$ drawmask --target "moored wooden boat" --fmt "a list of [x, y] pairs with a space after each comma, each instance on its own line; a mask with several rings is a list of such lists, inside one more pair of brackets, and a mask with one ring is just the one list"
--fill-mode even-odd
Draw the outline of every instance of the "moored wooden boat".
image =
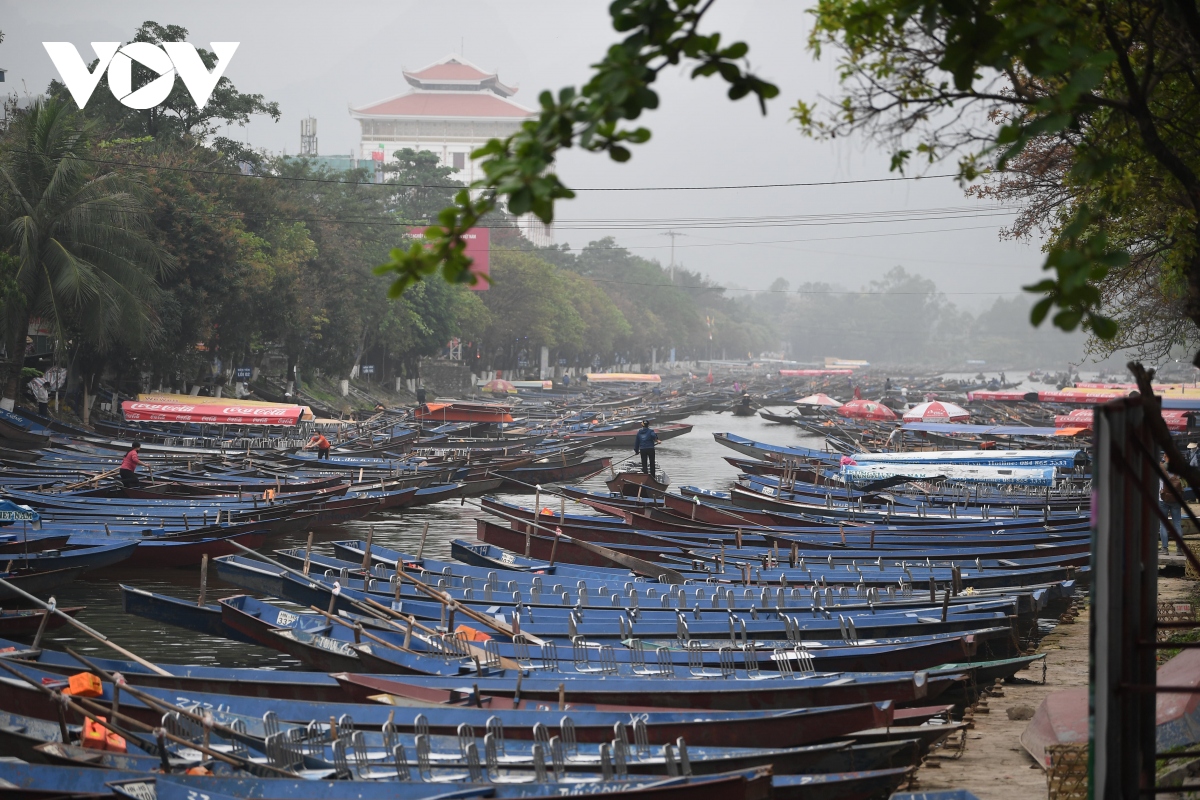
[[[35, 634], [41, 627], [46, 612], [39, 609], [29, 610], [0, 610], [0, 637], [27, 636]], [[54, 630], [67, 624], [65, 620], [56, 615], [51, 615], [50, 619], [46, 621], [46, 630]], [[57, 610], [73, 617], [85, 609], [76, 605], [75, 607], [61, 607]]]

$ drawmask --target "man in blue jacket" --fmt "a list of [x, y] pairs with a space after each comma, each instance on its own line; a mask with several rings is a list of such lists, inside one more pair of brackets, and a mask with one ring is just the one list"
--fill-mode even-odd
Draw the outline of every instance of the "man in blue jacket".
[[659, 440], [658, 436], [650, 426], [650, 421], [644, 421], [641, 428], [636, 435], [634, 445], [634, 452], [641, 455], [641, 471], [653, 477], [656, 475], [655, 447]]

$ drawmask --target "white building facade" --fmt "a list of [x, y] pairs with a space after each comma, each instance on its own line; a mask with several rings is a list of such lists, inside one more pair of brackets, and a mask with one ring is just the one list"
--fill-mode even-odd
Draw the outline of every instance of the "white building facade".
[[[478, 165], [472, 162], [469, 154], [491, 139], [508, 137], [518, 130], [522, 122], [537, 113], [511, 99], [518, 89], [501, 83], [496, 73], [486, 71], [457, 55], [451, 55], [418, 71], [402, 73], [411, 88], [404, 93], [349, 110], [361, 127], [359, 159], [391, 161], [395, 152], [406, 148], [437, 153], [442, 165], [458, 170], [457, 179], [469, 184], [482, 177]], [[517, 220], [523, 234], [535, 244], [543, 246], [553, 243], [551, 231], [529, 214]]]

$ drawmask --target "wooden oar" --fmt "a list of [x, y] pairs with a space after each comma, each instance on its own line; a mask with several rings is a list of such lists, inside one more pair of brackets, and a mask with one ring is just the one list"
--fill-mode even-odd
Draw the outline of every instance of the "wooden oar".
[[634, 572], [648, 577], [665, 578], [667, 583], [683, 585], [686, 578], [674, 569], [651, 562], [592, 543], [562, 534], [537, 522], [522, 519], [493, 508], [485, 508], [482, 504], [471, 501], [471, 504], [490, 514], [531, 526], [594, 553], [630, 569]]
[[[392, 643], [371, 634], [359, 625], [353, 625], [337, 616], [333, 615], [314, 606], [310, 606], [310, 608], [333, 622], [347, 627], [377, 643], [387, 648], [420, 656], [428, 657], [423, 653]], [[520, 666], [516, 662], [500, 656], [500, 665], [506, 669], [520, 670]], [[464, 642], [471, 650], [478, 664], [478, 648], [474, 647], [472, 642]], [[482, 654], [486, 657], [487, 653], [485, 649]], [[390, 620], [383, 620], [390, 623]]]
[[98, 482], [102, 478], [108, 477], [118, 472], [120, 468], [115, 468], [97, 474], [83, 481], [56, 488], [58, 492], [68, 491], [94, 483]]
[[[504, 636], [511, 638], [515, 633], [508, 625], [464, 606], [452, 598], [446, 596], [405, 572], [395, 571], [401, 578], [410, 581], [418, 590], [453, 610], [461, 612], [474, 621]], [[318, 578], [297, 571], [236, 542], [231, 542], [234, 546], [315, 586], [319, 586], [332, 591], [330, 587]], [[368, 597], [369, 602], [391, 615], [401, 618], [404, 616], [380, 604]], [[527, 635], [531, 642], [536, 644], [540, 643]], [[352, 598], [345, 598], [348, 602], [356, 603]]]
[[68, 623], [128, 658], [151, 670], [161, 676], [172, 676], [169, 672], [144, 659], [112, 641], [102, 634], [58, 609], [56, 606], [47, 604], [4, 579], [0, 579], [0, 585], [20, 595], [48, 612], [55, 613]]

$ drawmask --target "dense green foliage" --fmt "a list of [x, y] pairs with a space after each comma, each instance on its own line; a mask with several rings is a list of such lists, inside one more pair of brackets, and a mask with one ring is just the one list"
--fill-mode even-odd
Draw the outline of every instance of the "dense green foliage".
[[[7, 353], [23, 353], [30, 318], [35, 315], [54, 324], [61, 336], [86, 353], [108, 352], [122, 345], [151, 341], [157, 328], [160, 292], [157, 280], [167, 276], [173, 261], [151, 242], [146, 204], [147, 186], [140, 180], [115, 172], [98, 173], [80, 158], [89, 152], [88, 131], [61, 102], [37, 100], [17, 118], [0, 144], [0, 235], [6, 255], [3, 339]], [[15, 399], [21, 364], [10, 364], [4, 388], [5, 397]]]
[[[50, 84], [50, 98], [18, 111], [0, 139], [0, 240], [6, 352], [21, 354], [30, 317], [39, 318], [57, 334], [56, 362], [71, 367], [73, 380], [108, 374], [128, 391], [163, 386], [182, 390], [200, 384], [214, 389], [231, 380], [234, 367], [261, 367], [274, 358], [273, 373], [292, 376], [320, 370], [337, 377], [351, 376], [369, 353], [380, 358], [379, 374], [414, 373], [418, 358], [438, 352], [454, 336], [478, 336], [488, 315], [475, 294], [443, 283], [425, 286], [394, 303], [386, 299], [387, 283], [373, 268], [435, 209], [449, 202], [453, 188], [413, 188], [412, 184], [456, 185], [431, 153], [401, 152], [384, 170], [382, 186], [365, 170], [336, 174], [309, 160], [266, 157], [212, 135], [218, 124], [243, 123], [253, 114], [280, 115], [276, 105], [240, 92], [223, 77], [209, 104], [197, 112], [180, 81], [162, 108], [141, 112], [121, 106], [101, 87], [85, 112], [78, 111], [59, 83]], [[187, 30], [147, 22], [135, 33], [136, 41], [184, 40]], [[20, 372], [14, 359], [7, 366], [6, 396], [14, 398]], [[150, 76], [135, 72], [135, 86]]]
[[793, 112], [807, 134], [828, 138], [861, 131], [890, 143], [898, 169], [918, 155], [931, 162], [957, 153], [962, 177], [969, 179], [988, 167], [1000, 172], [998, 196], [1030, 202], [1032, 209], [1017, 234], [1037, 228], [1048, 234], [1046, 268], [1052, 275], [1028, 289], [1043, 296], [1031, 313], [1036, 325], [1054, 311], [1053, 324], [1068, 331], [1082, 325], [1113, 346], [1139, 346], [1158, 356], [1181, 344], [1195, 344], [1200, 315], [1200, 57], [1200, 10], [1189, 0], [1142, 0], [1120, 3], [1061, 0], [1033, 3], [1016, 0], [819, 0], [809, 44], [816, 53], [834, 49], [844, 92], [823, 111], [804, 101]]
[[749, 302], [725, 298], [723, 289], [697, 274], [676, 266], [673, 284], [670, 272], [657, 263], [633, 255], [609, 237], [586, 245], [578, 254], [559, 248], [535, 250], [518, 240], [513, 248], [492, 254], [494, 286], [482, 296], [493, 317], [485, 337], [494, 366], [512, 368], [523, 362], [536, 365], [540, 346], [550, 348], [553, 364], [563, 360], [570, 366], [666, 362], [673, 347], [679, 361], [719, 357], [743, 358], [773, 348], [777, 341], [773, 320], [761, 318]]

